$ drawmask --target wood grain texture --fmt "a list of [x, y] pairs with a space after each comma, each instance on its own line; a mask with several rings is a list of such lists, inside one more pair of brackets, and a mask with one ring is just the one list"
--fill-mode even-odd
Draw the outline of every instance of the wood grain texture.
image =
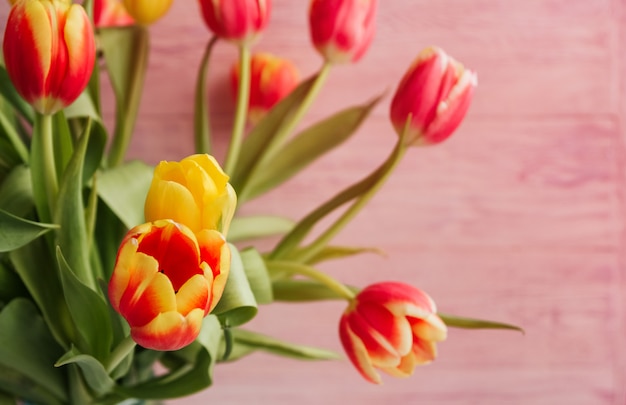
[[[324, 268], [342, 280], [362, 286], [385, 279], [404, 280], [430, 292], [443, 312], [494, 319], [523, 325], [526, 335], [509, 332], [451, 330], [436, 362], [417, 370], [409, 380], [386, 379], [382, 387], [363, 382], [347, 361], [306, 363], [258, 354], [232, 364], [221, 364], [216, 368], [214, 388], [170, 404], [419, 404], [538, 404], [622, 405], [626, 402], [625, 223], [626, 4], [624, 0], [538, 0], [516, 1], [482, 0], [397, 0], [380, 2], [377, 37], [366, 57], [356, 65], [336, 67], [303, 126], [342, 107], [363, 102], [386, 90], [387, 96], [354, 138], [276, 191], [245, 207], [243, 213], [270, 212], [299, 218], [340, 188], [368, 174], [391, 150], [395, 136], [386, 116], [391, 91], [421, 48], [435, 43], [479, 73], [479, 86], [468, 118], [454, 137], [438, 147], [411, 150], [384, 189], [336, 240], [343, 243], [381, 247], [388, 256], [367, 255], [333, 263]], [[195, 2], [177, 0], [166, 17], [151, 28], [152, 44], [149, 75], [131, 155], [151, 162], [178, 159], [192, 152], [192, 106], [196, 69], [209, 34], [199, 16]], [[310, 305], [274, 305], [262, 309], [252, 325], [257, 329], [288, 340], [340, 350], [336, 327], [344, 304], [334, 302]], [[292, 58], [306, 77], [322, 64], [308, 40], [305, 0], [275, 0], [271, 25], [255, 47]], [[218, 44], [210, 72], [212, 123], [220, 138], [216, 154], [221, 155], [230, 129], [233, 106], [226, 76], [237, 55], [232, 45]], [[3, 4], [0, 17], [9, 9]]]

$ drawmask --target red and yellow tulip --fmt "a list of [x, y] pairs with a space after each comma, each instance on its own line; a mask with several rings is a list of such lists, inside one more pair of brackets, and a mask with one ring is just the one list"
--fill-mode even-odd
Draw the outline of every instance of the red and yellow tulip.
[[[297, 85], [299, 81], [299, 73], [296, 67], [289, 60], [280, 58], [268, 53], [259, 53], [252, 56], [250, 63], [251, 80], [250, 81], [250, 92], [248, 114], [249, 120], [254, 124], [260, 121], [272, 107], [290, 93]], [[240, 63], [235, 63], [231, 70], [231, 86], [234, 94], [236, 95], [238, 91], [240, 71]]]
[[11, 9], [7, 22], [4, 36], [3, 49], [6, 68], [10, 78], [20, 95], [33, 106], [35, 110], [43, 114], [52, 114], [72, 103], [82, 93], [90, 78], [95, 60], [95, 42], [91, 23], [82, 6], [67, 1], [55, 0], [24, 0], [15, 3]]
[[405, 74], [400, 83], [392, 100], [390, 110], [390, 118], [397, 133], [401, 134], [407, 129], [406, 140], [408, 145], [424, 145], [440, 143], [449, 137], [461, 123], [469, 108], [477, 82], [477, 75], [452, 58], [439, 48], [435, 47], [430, 47], [423, 50]]
[[375, 20], [377, 12], [377, 0], [312, 0], [309, 9], [309, 25], [312, 42], [320, 54], [330, 63], [337, 63], [356, 62], [362, 57], [369, 47], [375, 34]]
[[164, 15], [166, 14], [173, 2], [173, 0], [123, 0], [123, 5], [127, 11], [138, 24], [147, 25], [154, 23]]
[[357, 369], [366, 380], [380, 385], [382, 379], [375, 369], [377, 368], [395, 377], [405, 377], [410, 376], [416, 366], [430, 362], [436, 358], [436, 342], [445, 340], [447, 333], [447, 327], [436, 313], [435, 303], [426, 293], [412, 286], [397, 282], [382, 282], [366, 287], [356, 296], [341, 318], [339, 330], [342, 344], [348, 356]]
[[229, 178], [223, 171], [215, 159], [207, 154], [197, 154], [185, 158], [178, 162], [161, 161], [155, 169], [153, 179], [145, 201], [145, 218], [148, 222], [163, 219], [169, 219], [186, 226], [196, 233], [204, 229], [217, 230], [226, 235], [236, 207], [236, 195], [234, 190], [228, 182]]
[[143, 347], [156, 350], [177, 350], [193, 342], [199, 334], [203, 319], [215, 306], [221, 297], [230, 268], [230, 250], [222, 235], [218, 231], [204, 230], [195, 234], [185, 226], [169, 220], [161, 220], [137, 226], [128, 232], [120, 246], [113, 274], [108, 287], [108, 293], [112, 307], [125, 318], [130, 326], [132, 338]]
[[118, 27], [132, 25], [136, 22], [134, 20], [130, 15], [120, 0], [94, 0], [93, 5], [93, 13], [94, 25], [97, 27]]
[[269, 20], [271, 9], [271, 0], [199, 0], [200, 9], [205, 22], [211, 31], [221, 38], [244, 44], [253, 42], [259, 33], [264, 30]]

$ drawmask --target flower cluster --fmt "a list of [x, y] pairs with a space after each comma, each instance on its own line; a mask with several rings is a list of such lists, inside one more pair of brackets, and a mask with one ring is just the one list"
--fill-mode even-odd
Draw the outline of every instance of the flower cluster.
[[[410, 147], [438, 144], [451, 136], [465, 119], [477, 84], [477, 75], [438, 47], [426, 47], [400, 80], [390, 105], [390, 130], [398, 135], [387, 159], [373, 172], [337, 193], [297, 221], [281, 217], [236, 215], [238, 207], [277, 187], [353, 135], [380, 99], [346, 108], [298, 132], [298, 127], [335, 64], [358, 62], [367, 52], [375, 36], [377, 0], [311, 0], [308, 11], [311, 46], [324, 60], [322, 68], [312, 76], [301, 80], [297, 68], [288, 59], [262, 52], [252, 55], [250, 49], [270, 22], [271, 0], [198, 0], [198, 10], [211, 34], [199, 68], [194, 109], [194, 153], [179, 161], [163, 161], [154, 167], [124, 159], [134, 130], [149, 50], [149, 25], [165, 16], [173, 0], [91, 0], [80, 4], [67, 0], [12, 0], [3, 41], [4, 66], [0, 67], [0, 308], [0, 396], [38, 403], [115, 403], [127, 398], [160, 399], [184, 396], [210, 386], [216, 363], [238, 359], [253, 351], [271, 348], [272, 353], [318, 359], [335, 359], [335, 352], [288, 342], [241, 328], [266, 304], [281, 301], [345, 300], [348, 306], [339, 321], [339, 338], [348, 357], [366, 381], [381, 383], [377, 368], [393, 376], [409, 376], [417, 366], [436, 359], [436, 343], [446, 339], [450, 327], [519, 329], [507, 324], [442, 315], [426, 292], [402, 282], [381, 281], [361, 289], [344, 284], [320, 269], [321, 263], [362, 253], [370, 249], [333, 245], [332, 240], [381, 187]], [[215, 44], [235, 46], [240, 54], [230, 76], [235, 99], [233, 127], [223, 165], [213, 155], [206, 80]], [[112, 86], [116, 114], [112, 132], [102, 118], [99, 80], [106, 73]], [[254, 241], [271, 236], [279, 241], [267, 251], [258, 251]], [[166, 369], [164, 377], [153, 375], [156, 361]]]

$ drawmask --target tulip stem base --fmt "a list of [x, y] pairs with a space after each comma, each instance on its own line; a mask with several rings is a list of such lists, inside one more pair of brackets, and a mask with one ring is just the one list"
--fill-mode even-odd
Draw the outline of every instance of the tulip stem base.
[[240, 46], [240, 64], [239, 68], [240, 74], [235, 115], [230, 143], [224, 167], [226, 174], [234, 172], [238, 160], [247, 118], [250, 89], [250, 58], [251, 60], [250, 50], [247, 45]]
[[207, 88], [207, 74], [210, 57], [213, 48], [219, 37], [213, 36], [207, 45], [198, 71], [194, 108], [194, 121], [195, 149], [196, 153], [211, 153], [210, 118], [209, 102]]

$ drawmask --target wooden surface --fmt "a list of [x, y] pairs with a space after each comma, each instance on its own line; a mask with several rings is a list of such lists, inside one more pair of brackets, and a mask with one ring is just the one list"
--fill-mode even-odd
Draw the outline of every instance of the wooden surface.
[[[381, 247], [389, 257], [366, 255], [324, 267], [342, 280], [362, 286], [375, 281], [393, 279], [406, 281], [429, 291], [443, 312], [515, 323], [525, 327], [526, 335], [511, 332], [451, 330], [436, 362], [420, 369], [408, 380], [385, 379], [384, 386], [374, 386], [361, 379], [348, 361], [305, 363], [258, 354], [233, 364], [217, 365], [214, 388], [171, 404], [479, 404], [625, 404], [626, 360], [624, 237], [625, 205], [624, 163], [626, 48], [626, 3], [621, 0], [538, 0], [516, 1], [478, 0], [380, 0], [377, 37], [363, 60], [358, 65], [337, 67], [305, 122], [311, 122], [339, 109], [387, 91], [387, 96], [354, 138], [276, 192], [244, 208], [244, 212], [282, 213], [298, 218], [341, 187], [361, 178], [378, 164], [393, 146], [395, 135], [386, 117], [390, 96], [404, 71], [422, 47], [436, 43], [479, 74], [479, 86], [467, 120], [449, 141], [437, 147], [411, 150], [387, 185], [339, 238], [337, 242]], [[176, 0], [170, 13], [153, 27], [149, 77], [131, 155], [152, 161], [180, 159], [192, 152], [192, 103], [196, 69], [209, 34], [200, 19], [195, 1]], [[340, 350], [336, 326], [345, 304], [335, 302], [310, 305], [274, 305], [262, 309], [253, 324], [258, 330], [301, 343]], [[307, 0], [275, 0], [271, 24], [254, 49], [271, 51], [293, 59], [305, 77], [315, 71], [322, 62], [309, 43], [306, 21]], [[225, 139], [231, 126], [232, 104], [225, 73], [236, 56], [235, 48], [222, 42], [217, 48], [210, 81], [214, 125]], [[2, 18], [9, 7], [2, 5]]]

